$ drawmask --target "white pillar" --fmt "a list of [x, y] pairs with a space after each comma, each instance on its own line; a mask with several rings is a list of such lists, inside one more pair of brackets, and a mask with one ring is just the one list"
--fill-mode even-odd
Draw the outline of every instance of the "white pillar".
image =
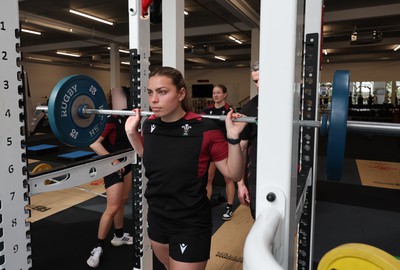
[[175, 68], [179, 70], [184, 76], [184, 28], [184, 0], [178, 0], [174, 1], [162, 1], [162, 29], [163, 27], [162, 35], [163, 59], [162, 66], [170, 66]]
[[[282, 230], [279, 234], [281, 239], [274, 247], [278, 252], [277, 258], [284, 269], [294, 269], [295, 257], [295, 240], [296, 226], [295, 221], [298, 163], [299, 106], [302, 69], [303, 29], [304, 1], [300, 0], [281, 1], [269, 0], [262, 0], [261, 5], [260, 42], [260, 81], [258, 115], [258, 139], [257, 168], [256, 215], [260, 215], [266, 208], [276, 205], [284, 205]], [[266, 198], [271, 191], [278, 196], [272, 205]]]
[[120, 79], [120, 60], [119, 47], [116, 43], [111, 43], [110, 46], [110, 87], [112, 88], [121, 86]]

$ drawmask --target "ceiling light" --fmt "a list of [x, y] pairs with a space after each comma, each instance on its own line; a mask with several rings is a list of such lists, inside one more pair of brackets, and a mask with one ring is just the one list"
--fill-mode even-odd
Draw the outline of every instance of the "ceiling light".
[[398, 51], [396, 50], [400, 49], [400, 44], [398, 45], [394, 48], [394, 51]]
[[92, 64], [91, 62], [90, 66], [92, 67], [104, 69], [109, 69], [110, 68], [109, 65], [105, 64]]
[[74, 57], [81, 57], [81, 56], [80, 54], [65, 52], [61, 51], [57, 51], [57, 54], [62, 55]]
[[188, 11], [184, 10], [184, 14], [185, 16], [189, 15]]
[[[129, 54], [131, 53], [127, 50], [119, 49], [119, 52]], [[106, 48], [109, 50], [112, 48], [108, 47]]]
[[328, 53], [327, 49], [324, 49], [323, 52], [326, 56]]
[[226, 58], [219, 56], [214, 56], [215, 58], [222, 61], [226, 61]]
[[21, 31], [24, 32], [37, 35], [41, 35], [43, 33], [36, 31], [25, 29], [22, 28]]
[[244, 43], [240, 40], [230, 35], [229, 34], [228, 38], [240, 44]]
[[114, 23], [100, 18], [96, 17], [83, 13], [80, 12], [75, 10], [70, 9], [69, 12], [80, 16], [88, 18], [94, 20], [104, 23], [104, 24], [113, 25]]
[[121, 62], [121, 64], [126, 65], [130, 65], [130, 62]]
[[50, 59], [35, 57], [30, 56], [26, 57], [27, 59], [32, 60], [41, 61], [48, 62], [52, 62], [52, 60]]

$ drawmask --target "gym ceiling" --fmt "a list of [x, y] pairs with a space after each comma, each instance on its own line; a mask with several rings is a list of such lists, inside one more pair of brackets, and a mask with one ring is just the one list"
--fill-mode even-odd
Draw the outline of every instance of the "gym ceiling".
[[[24, 61], [53, 63], [63, 65], [82, 66], [109, 69], [109, 43], [116, 43], [123, 49], [129, 49], [128, 6], [128, 0], [19, 0], [21, 28], [40, 32], [41, 36], [23, 32], [21, 34], [21, 50]], [[185, 18], [185, 52], [185, 69], [205, 68], [225, 68], [249, 66], [251, 47], [251, 29], [259, 27], [260, 0], [185, 0], [185, 10], [189, 13]], [[395, 47], [400, 44], [400, 2], [396, 0], [366, 0], [362, 1], [336, 0], [325, 0], [324, 24], [323, 63], [341, 63], [377, 61], [400, 61], [400, 50], [394, 51]], [[161, 19], [154, 14], [151, 25], [151, 65], [160, 65], [162, 60]], [[113, 22], [113, 25], [108, 25], [72, 14], [69, 9], [75, 10]], [[69, 52], [79, 54], [80, 58], [58, 55], [57, 51]], [[129, 61], [127, 54], [121, 53], [121, 61]], [[230, 35], [243, 43], [241, 44], [229, 39]], [[218, 60], [214, 56], [223, 56], [227, 61]], [[121, 65], [121, 69], [128, 69], [128, 65]]]

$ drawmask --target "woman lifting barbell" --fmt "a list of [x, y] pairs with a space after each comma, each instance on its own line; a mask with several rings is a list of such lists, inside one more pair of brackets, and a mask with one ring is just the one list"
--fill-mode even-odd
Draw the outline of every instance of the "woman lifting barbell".
[[148, 180], [145, 196], [148, 204], [148, 233], [154, 253], [167, 269], [201, 270], [205, 269], [210, 252], [212, 223], [211, 214], [211, 204], [207, 196], [206, 188], [207, 180], [207, 168], [212, 160], [223, 175], [236, 181], [240, 180], [243, 173], [244, 163], [239, 143], [239, 134], [247, 123], [241, 122], [233, 122], [232, 119], [241, 116], [230, 111], [226, 119], [227, 139], [216, 123], [190, 111], [186, 85], [181, 73], [176, 69], [169, 67], [162, 67], [150, 73], [147, 89], [150, 107], [155, 114], [144, 121], [141, 135], [138, 130], [141, 119], [139, 109], [135, 109], [137, 115], [129, 117], [126, 123], [126, 132], [130, 141], [138, 155], [143, 157], [143, 162]]

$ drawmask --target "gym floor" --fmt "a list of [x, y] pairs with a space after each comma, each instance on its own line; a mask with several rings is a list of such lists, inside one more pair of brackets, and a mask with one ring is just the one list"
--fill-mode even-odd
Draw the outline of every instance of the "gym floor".
[[327, 181], [324, 173], [325, 169], [325, 157], [326, 141], [324, 137], [319, 140], [319, 151], [317, 193], [314, 239], [314, 263], [315, 267], [325, 253], [338, 246], [347, 243], [362, 243], [371, 245], [381, 249], [395, 256], [400, 256], [400, 246], [398, 242], [400, 238], [400, 231], [398, 225], [400, 221], [400, 174], [396, 176], [394, 188], [387, 188], [363, 186], [357, 165], [356, 160], [367, 160], [400, 163], [400, 137], [376, 135], [368, 135], [353, 133], [347, 133], [347, 140], [343, 176], [340, 182]]
[[[400, 138], [376, 135], [367, 135], [348, 133], [343, 179], [339, 182], [327, 181], [324, 174], [325, 166], [325, 150], [326, 139], [321, 137], [319, 141], [317, 194], [314, 239], [314, 268], [316, 268], [320, 259], [330, 250], [342, 244], [353, 242], [369, 244], [384, 250], [396, 256], [400, 255], [400, 246], [397, 241], [400, 237], [400, 231], [398, 227], [400, 220], [400, 190], [362, 186], [360, 175], [357, 168], [356, 160], [374, 160], [400, 163]], [[90, 268], [86, 265], [86, 260], [95, 243], [99, 218], [105, 207], [105, 198], [98, 196], [31, 224], [32, 254], [33, 270], [50, 269], [73, 269], [77, 270]], [[133, 246], [114, 247], [106, 245], [102, 262], [98, 269], [133, 269]], [[214, 233], [223, 223], [221, 216], [226, 204], [220, 203], [213, 207], [213, 213]], [[225, 197], [225, 191], [222, 179], [217, 177], [214, 187], [214, 197], [218, 194]], [[127, 228], [133, 228], [130, 202], [126, 207], [125, 223]], [[154, 270], [162, 269], [159, 264], [155, 263]], [[45, 143], [50, 143], [48, 137]], [[234, 207], [238, 206], [237, 199]]]

